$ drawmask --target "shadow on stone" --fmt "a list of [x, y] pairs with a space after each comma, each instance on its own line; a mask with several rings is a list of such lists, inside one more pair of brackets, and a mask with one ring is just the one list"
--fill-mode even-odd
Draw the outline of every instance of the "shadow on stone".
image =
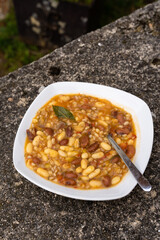
[[50, 75], [55, 76], [56, 75], [57, 77], [60, 73], [60, 68], [58, 67], [52, 66], [51, 68], [50, 66], [49, 73]]
[[154, 60], [153, 58], [152, 64], [156, 66], [159, 66], [160, 64], [160, 58], [155, 58]]

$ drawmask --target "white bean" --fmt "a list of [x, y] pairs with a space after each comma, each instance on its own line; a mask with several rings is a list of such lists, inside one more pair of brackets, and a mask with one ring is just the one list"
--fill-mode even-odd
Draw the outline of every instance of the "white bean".
[[80, 122], [77, 126], [74, 126], [75, 131], [80, 132], [82, 132], [83, 131], [85, 127], [85, 123], [84, 122]]
[[81, 173], [82, 172], [82, 168], [81, 167], [77, 167], [76, 170], [77, 173]]
[[84, 170], [83, 169], [82, 175], [87, 175], [94, 171], [95, 167], [91, 165], [89, 166]]
[[97, 176], [97, 174], [98, 176], [101, 170], [100, 169], [96, 169], [95, 171], [89, 174], [89, 178], [91, 179]]
[[57, 140], [60, 141], [64, 139], [66, 134], [65, 131], [63, 131], [57, 136]]
[[120, 138], [116, 138], [116, 140], [117, 144], [121, 144], [121, 139]]
[[107, 117], [104, 118], [107, 120], [107, 121], [111, 119], [107, 116]]
[[37, 119], [33, 119], [32, 121], [33, 123], [37, 123], [39, 121]]
[[96, 101], [95, 106], [100, 108], [105, 106], [105, 104], [101, 102], [97, 102]]
[[63, 157], [66, 157], [67, 155], [64, 151], [60, 150], [58, 150], [59, 155]]
[[81, 157], [84, 158], [88, 158], [88, 153], [82, 153]]
[[69, 144], [69, 146], [73, 146], [76, 139], [74, 137], [70, 137], [69, 140], [68, 146]]
[[40, 142], [40, 136], [36, 136], [33, 141], [32, 143], [34, 146], [38, 146]]
[[43, 161], [47, 161], [48, 159], [46, 155], [45, 156], [44, 152], [40, 152], [41, 157]]
[[65, 102], [69, 101], [70, 97], [68, 96], [61, 95], [63, 96], [59, 96], [59, 99], [64, 102]]
[[95, 180], [91, 180], [89, 183], [91, 187], [96, 188], [101, 187], [102, 184], [101, 181]]
[[55, 160], [54, 162], [56, 166], [60, 166], [60, 164], [58, 160]]
[[31, 153], [32, 153], [33, 148], [32, 143], [28, 143], [26, 147], [26, 152], [30, 154]]
[[31, 162], [32, 164], [31, 159], [28, 159], [26, 163], [26, 165], [29, 169], [33, 170], [33, 165], [32, 167]]
[[60, 146], [60, 149], [64, 151], [68, 151], [66, 152], [70, 151], [73, 151], [73, 147], [65, 146]]
[[118, 176], [114, 177], [111, 181], [112, 185], [114, 185], [118, 183], [119, 181], [120, 183], [120, 178], [121, 177]]
[[126, 121], [124, 122], [124, 126], [128, 125], [129, 123], [130, 122]]
[[46, 127], [50, 127], [49, 128], [52, 126], [50, 125], [52, 124], [48, 123], [47, 122]]
[[44, 153], [49, 154], [52, 158], [53, 156], [53, 158], [58, 156], [58, 152], [55, 150], [48, 148], [47, 147], [44, 151]]
[[36, 133], [38, 136], [42, 136], [43, 138], [44, 134], [42, 131], [37, 131]]
[[69, 169], [71, 166], [71, 164], [69, 163], [65, 163], [65, 165], [64, 163], [62, 167], [65, 169]]
[[92, 155], [93, 160], [94, 159], [98, 159], [103, 157], [104, 155], [104, 153], [102, 152], [98, 152], [93, 154]]
[[47, 172], [45, 169], [41, 168], [37, 168], [37, 173], [46, 178], [50, 177], [49, 176], [48, 170]]
[[111, 146], [105, 142], [101, 142], [100, 146], [105, 150], [107, 151], [111, 150]]
[[70, 157], [76, 156], [78, 153], [77, 151], [70, 151], [72, 152], [68, 152], [67, 155]]
[[50, 148], [52, 147], [52, 140], [48, 140], [47, 143], [47, 147]]
[[90, 179], [86, 176], [81, 176], [81, 179], [84, 181], [88, 181]]
[[109, 126], [108, 125], [105, 121], [101, 120], [98, 120], [98, 123], [105, 127]]
[[87, 167], [87, 160], [86, 159], [82, 159], [81, 162], [81, 167], [82, 169], [86, 169]]
[[74, 147], [77, 148], [79, 148], [79, 139], [76, 139], [74, 143]]
[[131, 139], [129, 140], [128, 141], [128, 145], [133, 145], [134, 141]]

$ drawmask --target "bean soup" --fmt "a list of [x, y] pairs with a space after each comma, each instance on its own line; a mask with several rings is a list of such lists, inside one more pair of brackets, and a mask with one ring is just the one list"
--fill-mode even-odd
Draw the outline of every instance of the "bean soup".
[[107, 138], [107, 134], [110, 133], [117, 143], [126, 153], [128, 157], [132, 159], [135, 154], [136, 134], [134, 123], [131, 114], [114, 105], [109, 101], [82, 94], [68, 94], [66, 95], [58, 95], [49, 100], [44, 106], [39, 109], [32, 121], [30, 128], [26, 130], [25, 159], [27, 167], [46, 179], [55, 183], [80, 189], [92, 189], [112, 187], [119, 183], [127, 172], [127, 168], [110, 144]]

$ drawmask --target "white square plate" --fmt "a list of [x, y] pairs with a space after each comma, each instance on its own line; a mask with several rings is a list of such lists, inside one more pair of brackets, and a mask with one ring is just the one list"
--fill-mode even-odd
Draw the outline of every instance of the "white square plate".
[[14, 144], [13, 155], [13, 162], [15, 167], [20, 174], [33, 183], [37, 185], [42, 188], [54, 193], [64, 196], [76, 199], [87, 200], [111, 200], [121, 198], [125, 196], [131, 192], [137, 183], [129, 171], [120, 183], [114, 187], [104, 189], [94, 190], [79, 190], [59, 185], [46, 180], [28, 168], [26, 166], [24, 156], [24, 147], [26, 135], [26, 131], [30, 126], [32, 119], [35, 115], [39, 108], [41, 108], [49, 99], [58, 94], [67, 94], [78, 93], [90, 95], [109, 100], [114, 104], [118, 106], [131, 113], [136, 127], [137, 137], [136, 150], [136, 154], [134, 157], [134, 162], [136, 166], [140, 171], [143, 174], [147, 166], [150, 156], [152, 148], [153, 140], [153, 123], [151, 113], [149, 108], [145, 102], [139, 98], [135, 96], [124, 91], [102, 85], [94, 84], [90, 83], [74, 82], [57, 82], [59, 83], [54, 83], [46, 87], [36, 98], [33, 102], [28, 109], [21, 122], [17, 132]]

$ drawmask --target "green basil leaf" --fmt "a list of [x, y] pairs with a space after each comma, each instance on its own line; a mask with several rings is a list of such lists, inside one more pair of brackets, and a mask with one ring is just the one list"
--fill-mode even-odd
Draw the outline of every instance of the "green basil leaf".
[[70, 111], [63, 107], [59, 106], [53, 106], [53, 109], [55, 113], [58, 118], [67, 118], [72, 120], [76, 120], [75, 119], [73, 115]]

